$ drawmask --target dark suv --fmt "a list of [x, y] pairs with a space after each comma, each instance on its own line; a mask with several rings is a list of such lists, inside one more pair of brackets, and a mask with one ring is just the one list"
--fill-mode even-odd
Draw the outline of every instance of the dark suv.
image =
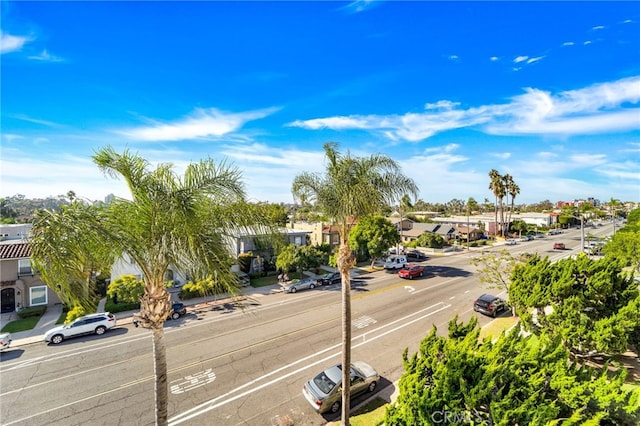
[[176, 320], [180, 318], [182, 316], [186, 314], [186, 309], [183, 303], [179, 302], [173, 302], [172, 307], [172, 313], [170, 317], [172, 319]]
[[318, 283], [321, 285], [329, 285], [337, 283], [341, 283], [341, 274], [338, 272], [332, 272], [334, 273], [329, 273], [324, 275], [318, 279]]
[[474, 301], [474, 311], [483, 313], [483, 314], [491, 316], [495, 318], [498, 313], [508, 310], [505, 300], [493, 295], [484, 294]]

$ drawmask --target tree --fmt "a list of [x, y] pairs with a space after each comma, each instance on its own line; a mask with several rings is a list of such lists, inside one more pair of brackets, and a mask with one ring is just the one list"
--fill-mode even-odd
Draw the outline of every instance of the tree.
[[115, 301], [126, 303], [138, 303], [143, 295], [145, 288], [144, 282], [131, 275], [124, 275], [117, 278], [111, 282], [107, 290], [107, 295], [111, 297]]
[[514, 209], [514, 205], [516, 196], [520, 194], [520, 189], [518, 185], [514, 181], [512, 175], [506, 174], [503, 178], [505, 189], [508, 196], [507, 199], [511, 198], [509, 212], [507, 220], [507, 224], [511, 224], [511, 217]]
[[337, 255], [337, 266], [342, 278], [342, 362], [343, 368], [342, 387], [342, 424], [349, 426], [350, 399], [351, 328], [350, 269], [355, 265], [355, 259], [349, 244], [349, 224], [361, 217], [378, 214], [385, 206], [392, 205], [405, 194], [417, 195], [417, 186], [413, 180], [403, 175], [397, 162], [386, 156], [378, 154], [363, 158], [340, 154], [337, 150], [338, 144], [329, 142], [324, 145], [325, 154], [328, 162], [325, 174], [302, 173], [296, 176], [292, 184], [292, 193], [296, 199], [303, 198], [311, 202], [315, 202], [318, 209], [334, 220], [339, 230], [340, 238], [340, 245]]
[[382, 216], [366, 216], [361, 218], [358, 222], [351, 230], [349, 236], [349, 245], [357, 252], [366, 254], [371, 261], [373, 267], [375, 260], [383, 257], [388, 248], [400, 243], [400, 237], [397, 228], [388, 220]]
[[477, 424], [516, 425], [541, 424], [601, 424], [634, 425], [640, 420], [640, 410], [631, 390], [625, 390], [624, 383], [627, 372], [623, 367], [609, 374], [606, 367], [600, 371], [568, 362], [568, 353], [557, 339], [519, 336], [519, 326], [493, 343], [490, 339], [479, 340], [479, 330], [474, 324], [459, 325], [455, 318], [449, 325], [450, 337], [437, 336], [435, 327], [422, 341], [418, 352], [409, 357], [406, 348], [403, 354], [404, 373], [399, 382], [399, 397], [387, 410], [384, 425]]
[[577, 357], [587, 356], [593, 353], [614, 354], [626, 351], [630, 342], [629, 336], [640, 331], [640, 297], [637, 283], [627, 274], [622, 273], [622, 263], [609, 258], [594, 260], [581, 253], [577, 258], [566, 258], [553, 263], [547, 258], [531, 257], [528, 262], [515, 266], [511, 279], [510, 292], [510, 301], [529, 330], [537, 334], [548, 334], [554, 337], [560, 337], [568, 350]]
[[131, 193], [131, 199], [117, 198], [102, 208], [75, 204], [62, 212], [42, 211], [32, 229], [32, 256], [47, 285], [57, 291], [63, 301], [87, 303], [87, 294], [78, 290], [76, 284], [87, 279], [87, 271], [93, 269], [84, 266], [108, 256], [122, 256], [125, 252], [141, 269], [145, 288], [140, 311], [135, 317], [141, 326], [151, 329], [155, 372], [155, 401], [156, 423], [161, 426], [167, 425], [168, 407], [167, 364], [163, 328], [165, 320], [171, 311], [170, 296], [165, 287], [165, 275], [170, 265], [186, 272], [196, 280], [216, 273], [218, 283], [226, 288], [228, 294], [237, 294], [238, 278], [231, 270], [233, 259], [228, 251], [226, 241], [248, 228], [262, 234], [273, 229], [256, 207], [245, 202], [245, 194], [239, 171], [223, 162], [218, 164], [211, 159], [189, 164], [182, 177], [175, 175], [172, 164], [160, 164], [153, 170], [144, 158], [125, 150], [122, 154], [116, 153], [112, 147], [99, 150], [92, 158], [95, 163], [108, 177], [124, 179]]
[[640, 209], [635, 209], [630, 212], [627, 221], [627, 225], [616, 232], [608, 243], [603, 247], [602, 251], [607, 259], [618, 259], [623, 261], [627, 266], [631, 266], [635, 272], [640, 272]]
[[[492, 191], [495, 197], [495, 227], [496, 225], [495, 236], [499, 231], [501, 235], [504, 236], [504, 219], [503, 202], [506, 192], [505, 186], [504, 185], [503, 178], [497, 170], [493, 169], [489, 171], [490, 182], [489, 189]], [[498, 222], [498, 211], [500, 211], [500, 222]]]
[[444, 246], [445, 242], [444, 238], [440, 235], [429, 232], [424, 232], [426, 233], [421, 234], [418, 238], [409, 244], [411, 246], [416, 247], [441, 248]]
[[518, 234], [522, 236], [522, 232], [526, 232], [528, 229], [528, 224], [522, 220], [516, 219], [511, 226], [511, 229], [520, 233]]
[[522, 255], [515, 258], [507, 249], [503, 249], [497, 252], [483, 252], [482, 254], [471, 259], [470, 263], [476, 267], [479, 274], [480, 283], [487, 284], [489, 288], [505, 289], [511, 300], [511, 276], [515, 266], [519, 263], [525, 262], [529, 255]]

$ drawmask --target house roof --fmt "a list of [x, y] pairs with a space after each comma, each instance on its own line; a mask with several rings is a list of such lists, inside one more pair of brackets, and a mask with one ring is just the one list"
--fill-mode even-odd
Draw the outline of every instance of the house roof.
[[19, 242], [8, 242], [6, 243], [0, 244], [0, 260], [19, 259], [25, 259], [31, 257], [31, 248], [29, 243]]

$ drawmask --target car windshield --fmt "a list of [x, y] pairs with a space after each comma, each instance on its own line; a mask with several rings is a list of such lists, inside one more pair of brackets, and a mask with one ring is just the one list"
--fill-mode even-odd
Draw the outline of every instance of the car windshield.
[[331, 380], [323, 371], [313, 379], [314, 384], [325, 394], [329, 394], [335, 387], [336, 383]]

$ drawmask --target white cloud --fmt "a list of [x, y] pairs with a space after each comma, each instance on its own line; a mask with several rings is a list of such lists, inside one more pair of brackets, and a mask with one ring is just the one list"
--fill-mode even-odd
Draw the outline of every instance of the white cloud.
[[52, 55], [45, 49], [38, 55], [28, 56], [28, 59], [44, 61], [51, 62], [61, 62], [64, 60], [63, 59], [57, 56]]
[[491, 59], [489, 60], [493, 61], [497, 61], [500, 59], [496, 56], [493, 56], [489, 58]]
[[454, 102], [446, 100], [441, 100], [434, 103], [426, 103], [424, 108], [426, 109], [424, 110], [450, 110], [461, 104], [458, 102]]
[[31, 38], [24, 36], [17, 36], [13, 35], [0, 31], [0, 54], [3, 54], [21, 50], [24, 45], [32, 40]]
[[447, 58], [453, 61], [457, 61], [459, 58], [459, 56], [457, 55], [451, 55]]
[[605, 29], [605, 26], [599, 25], [600, 26], [596, 26], [592, 27], [592, 30], [601, 30]]
[[515, 58], [514, 58], [513, 62], [515, 63], [519, 63], [525, 61], [530, 57], [527, 56], [519, 56]]
[[571, 46], [575, 45], [575, 43], [571, 41], [567, 42], [565, 42], [561, 45], [566, 46]]
[[590, 40], [586, 40], [588, 41], [584, 41], [583, 44], [584, 45], [588, 45], [592, 43]]
[[143, 127], [116, 130], [116, 132], [132, 139], [147, 141], [174, 141], [223, 136], [239, 129], [247, 122], [265, 117], [277, 111], [277, 108], [273, 108], [237, 113], [226, 113], [213, 108], [206, 109], [198, 108], [189, 117], [170, 123], [163, 123], [152, 120], [152, 125]]
[[540, 57], [529, 58], [527, 61], [527, 64], [529, 64], [537, 62], [544, 58], [544, 56], [540, 56]]
[[509, 104], [491, 105], [459, 110], [459, 103], [444, 100], [425, 104], [425, 113], [407, 113], [403, 115], [380, 116], [376, 115], [358, 115], [329, 117], [295, 121], [288, 125], [315, 130], [328, 128], [335, 130], [358, 129], [381, 133], [391, 140], [421, 141], [441, 132], [454, 129], [483, 125], [486, 133], [507, 135], [522, 134], [545, 134], [568, 135], [623, 131], [640, 128], [640, 113], [638, 109], [629, 105], [640, 102], [640, 75], [608, 83], [597, 84], [581, 89], [562, 92], [555, 94], [537, 89], [529, 88], [524, 93], [513, 98]]

